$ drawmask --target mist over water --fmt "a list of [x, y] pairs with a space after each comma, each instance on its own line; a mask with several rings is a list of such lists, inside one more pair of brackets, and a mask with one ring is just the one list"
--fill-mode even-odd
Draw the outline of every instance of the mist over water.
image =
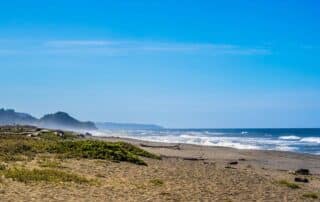
[[162, 129], [160, 130], [106, 130], [95, 133], [96, 136], [114, 136], [139, 139], [142, 140], [169, 143], [183, 143], [201, 145], [230, 147], [240, 149], [274, 150], [281, 151], [287, 151], [320, 155], [320, 129]]

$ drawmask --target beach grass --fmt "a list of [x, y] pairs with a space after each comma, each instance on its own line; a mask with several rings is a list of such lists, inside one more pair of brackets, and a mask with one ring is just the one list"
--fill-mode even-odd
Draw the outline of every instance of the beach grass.
[[61, 137], [51, 132], [46, 132], [34, 138], [24, 135], [0, 135], [0, 160], [7, 161], [21, 161], [26, 158], [33, 159], [38, 153], [45, 153], [58, 154], [62, 158], [79, 158], [98, 159], [115, 161], [116, 162], [125, 161], [140, 165], [148, 165], [139, 157], [143, 157], [156, 159], [160, 159], [160, 157], [137, 147], [131, 144], [123, 142], [108, 142], [96, 140], [84, 140], [79, 138], [71, 133]]
[[66, 172], [52, 169], [31, 169], [33, 170], [22, 168], [10, 168], [10, 169], [3, 171], [3, 173], [6, 178], [10, 178], [16, 181], [27, 183], [32, 182], [42, 181], [49, 182], [73, 182], [81, 184], [82, 183], [88, 183], [91, 181], [89, 180], [76, 174]]
[[5, 170], [7, 166], [4, 164], [0, 163], [0, 171]]
[[302, 195], [304, 198], [318, 199], [319, 197], [317, 196], [319, 195], [313, 192], [309, 192], [311, 193], [306, 193]]
[[299, 189], [300, 187], [300, 186], [294, 183], [290, 182], [289, 182], [286, 180], [281, 180], [280, 179], [279, 184], [289, 187], [287, 188], [295, 189]]
[[64, 167], [60, 164], [62, 163], [54, 160], [45, 159], [43, 160], [38, 161], [38, 163], [40, 167], [49, 168], [62, 168]]
[[163, 180], [159, 179], [153, 179], [149, 181], [151, 182], [150, 183], [154, 185], [155, 186], [162, 186], [164, 184]]

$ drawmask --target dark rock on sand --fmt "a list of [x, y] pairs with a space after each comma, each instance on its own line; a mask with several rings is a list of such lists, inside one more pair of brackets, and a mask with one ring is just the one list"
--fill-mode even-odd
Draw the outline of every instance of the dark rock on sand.
[[295, 171], [295, 174], [304, 175], [310, 175], [310, 171], [307, 169], [299, 169]]
[[230, 165], [237, 165], [239, 163], [237, 161], [233, 161], [228, 163]]
[[300, 182], [307, 183], [310, 181], [306, 178], [295, 177], [297, 178], [293, 179], [296, 181], [294, 182]]

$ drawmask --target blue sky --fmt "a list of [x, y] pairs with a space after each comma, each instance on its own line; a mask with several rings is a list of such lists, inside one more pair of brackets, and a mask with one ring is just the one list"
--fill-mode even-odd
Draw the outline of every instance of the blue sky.
[[92, 0], [88, 1], [76, 0], [18, 1], [3, 1], [0, 8], [0, 105], [6, 108], [13, 108], [19, 111], [29, 112], [37, 116], [60, 110], [65, 111], [83, 120], [149, 123], [154, 123], [172, 127], [320, 127], [320, 3], [316, 1], [212, 1], [170, 0], [104, 1]]

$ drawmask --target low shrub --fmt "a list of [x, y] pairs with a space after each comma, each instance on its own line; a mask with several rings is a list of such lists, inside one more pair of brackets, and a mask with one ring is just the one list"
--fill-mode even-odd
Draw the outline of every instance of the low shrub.
[[118, 142], [114, 143], [125, 149], [136, 155], [145, 157], [149, 158], [158, 159], [160, 160], [161, 158], [160, 156], [153, 154], [142, 149], [131, 144], [124, 142]]
[[41, 167], [48, 168], [63, 168], [63, 167], [60, 162], [46, 159], [44, 160], [42, 160], [38, 162], [39, 166]]
[[[58, 153], [66, 155], [68, 157], [79, 157], [93, 159], [103, 159], [117, 161], [126, 161], [141, 165], [147, 165], [142, 159], [138, 158], [141, 153], [137, 148], [137, 150], [133, 149], [131, 151], [126, 148], [122, 143], [113, 143], [94, 140], [82, 140], [80, 141], [62, 141], [48, 147], [47, 151], [51, 153]], [[148, 153], [146, 151], [145, 155]], [[151, 154], [148, 156], [152, 156]]]
[[314, 199], [318, 199], [318, 195], [315, 193], [306, 193], [302, 195], [303, 197], [308, 198]]
[[0, 135], [0, 159], [7, 161], [12, 161], [23, 160], [22, 155], [32, 159], [36, 154], [43, 153], [52, 153], [57, 154], [61, 157], [66, 158], [80, 158], [99, 159], [117, 161], [115, 162], [125, 161], [141, 165], [147, 165], [140, 157], [144, 157], [156, 159], [160, 159], [160, 157], [154, 154], [150, 153], [131, 144], [123, 142], [109, 142], [94, 140], [83, 140], [77, 139], [75, 135], [67, 133], [61, 137], [51, 132], [46, 132], [35, 138], [28, 137], [24, 135]]
[[83, 183], [87, 183], [90, 181], [89, 180], [81, 176], [74, 174], [68, 173], [61, 171], [49, 169], [45, 169], [41, 170], [42, 169], [36, 169], [30, 170], [23, 168], [12, 168], [4, 171], [4, 176], [7, 178], [11, 178], [14, 180], [25, 183], [37, 181], [56, 182], [68, 182]]
[[0, 171], [1, 171], [5, 170], [7, 166], [4, 164], [0, 163]]
[[150, 180], [151, 183], [156, 186], [161, 186], [165, 183], [161, 180], [159, 179], [154, 179]]
[[284, 185], [292, 189], [299, 189], [300, 187], [300, 186], [294, 183], [289, 182], [285, 180], [281, 180], [280, 182], [279, 180], [279, 184]]

